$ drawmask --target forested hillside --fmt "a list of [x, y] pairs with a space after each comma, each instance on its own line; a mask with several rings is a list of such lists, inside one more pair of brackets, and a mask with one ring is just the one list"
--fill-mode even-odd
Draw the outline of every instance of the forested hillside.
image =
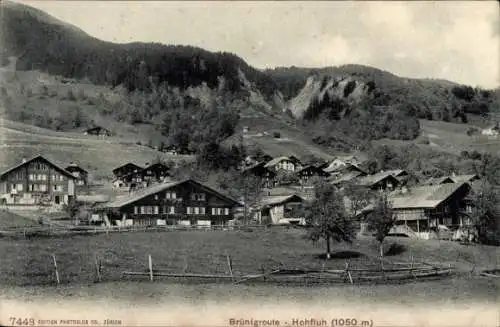
[[231, 136], [241, 127], [242, 116], [263, 123], [267, 117], [284, 121], [301, 131], [303, 145], [314, 143], [324, 149], [346, 151], [369, 145], [370, 141], [379, 139], [414, 140], [422, 133], [418, 119], [467, 123], [471, 118], [480, 117], [490, 123], [499, 111], [499, 92], [455, 84], [447, 81], [403, 78], [375, 68], [357, 65], [313, 69], [293, 67], [261, 71], [250, 66], [234, 53], [210, 52], [197, 47], [148, 43], [117, 44], [98, 40], [72, 25], [62, 22], [39, 10], [16, 3], [2, 2], [1, 57], [3, 65], [8, 64], [9, 69], [4, 69], [0, 91], [7, 118], [51, 129], [67, 131], [92, 126], [98, 123], [119, 126], [148, 126], [147, 130], [154, 130], [156, 146], [173, 145], [179, 148], [199, 152], [213, 141], [219, 143]]

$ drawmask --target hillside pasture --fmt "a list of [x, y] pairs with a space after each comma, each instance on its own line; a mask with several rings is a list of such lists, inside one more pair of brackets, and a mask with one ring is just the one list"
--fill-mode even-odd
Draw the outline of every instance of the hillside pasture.
[[94, 179], [111, 178], [111, 170], [129, 161], [141, 165], [152, 162], [157, 159], [177, 161], [184, 160], [188, 161], [193, 160], [193, 156], [172, 155], [160, 152], [148, 147], [136, 144], [129, 140], [117, 137], [109, 137], [103, 138], [75, 133], [57, 132], [3, 119], [0, 122], [0, 146], [2, 150], [2, 156], [0, 156], [0, 170], [4, 170], [20, 162], [24, 158], [29, 158], [35, 155], [40, 154], [60, 165], [64, 166], [73, 161], [79, 164], [84, 168], [88, 170]]

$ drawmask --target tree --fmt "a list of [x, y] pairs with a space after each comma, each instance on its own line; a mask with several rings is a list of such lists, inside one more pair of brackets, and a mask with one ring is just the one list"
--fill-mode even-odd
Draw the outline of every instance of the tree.
[[355, 228], [352, 220], [346, 212], [342, 195], [338, 193], [333, 185], [321, 181], [315, 188], [315, 196], [313, 200], [305, 209], [305, 217], [309, 230], [309, 237], [314, 243], [322, 239], [326, 241], [326, 256], [329, 260], [331, 256], [331, 244], [332, 240], [338, 242], [351, 242], [355, 237]]
[[375, 232], [376, 239], [379, 243], [380, 256], [383, 257], [384, 252], [383, 248], [383, 244], [384, 240], [389, 233], [391, 229], [394, 225], [397, 219], [397, 217], [392, 209], [392, 205], [388, 198], [386, 194], [381, 194], [378, 198], [375, 203], [373, 210], [368, 216], [368, 228]]
[[349, 200], [349, 207], [347, 208], [350, 214], [355, 217], [364, 209], [369, 205], [373, 196], [372, 192], [368, 189], [364, 187], [360, 187], [352, 184], [353, 183], [349, 183], [345, 185], [343, 193]]

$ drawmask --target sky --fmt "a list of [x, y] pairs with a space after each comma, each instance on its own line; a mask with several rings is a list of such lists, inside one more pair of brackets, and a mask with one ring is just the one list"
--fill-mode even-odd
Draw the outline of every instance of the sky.
[[62, 20], [77, 26], [89, 34], [103, 40], [121, 43], [141, 41], [198, 46], [211, 51], [226, 51], [235, 53], [257, 68], [269, 68], [280, 66], [321, 67], [348, 64], [360, 64], [373, 66], [406, 77], [447, 79], [455, 82], [488, 88], [500, 87], [500, 11], [496, 1], [394, 2], [361, 2], [239, 1], [232, 2], [198, 1], [182, 2], [160, 1], [84, 1], [16, 0], [22, 3], [38, 8]]

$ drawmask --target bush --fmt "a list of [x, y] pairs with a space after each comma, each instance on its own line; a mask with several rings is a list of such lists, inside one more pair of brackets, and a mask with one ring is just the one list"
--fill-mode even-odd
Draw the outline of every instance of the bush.
[[281, 136], [280, 132], [274, 132], [273, 135], [274, 138], [281, 138]]
[[403, 253], [407, 250], [406, 246], [403, 245], [395, 242], [393, 242], [386, 251], [384, 255], [387, 256], [393, 256], [398, 255]]

